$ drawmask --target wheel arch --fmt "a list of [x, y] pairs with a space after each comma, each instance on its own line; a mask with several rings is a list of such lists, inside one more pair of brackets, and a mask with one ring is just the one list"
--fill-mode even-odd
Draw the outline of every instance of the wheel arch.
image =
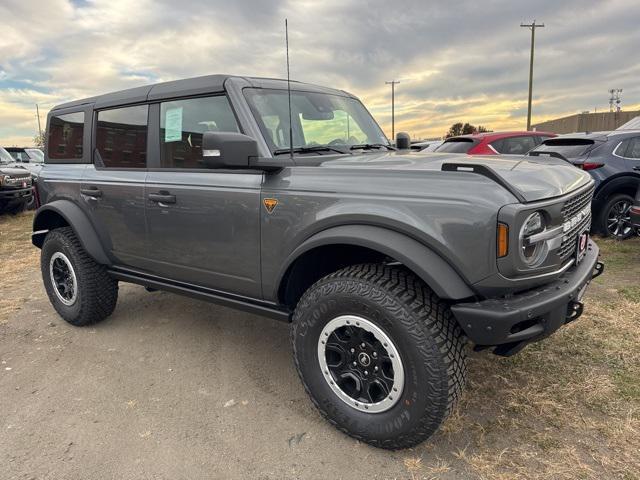
[[605, 182], [601, 183], [594, 195], [594, 201], [601, 205], [613, 194], [621, 193], [628, 194], [633, 198], [640, 183], [640, 175], [632, 172], [625, 172], [608, 178]]
[[104, 249], [94, 228], [86, 214], [76, 205], [72, 202], [68, 200], [57, 200], [41, 207], [37, 211], [33, 221], [33, 225], [32, 242], [36, 247], [41, 248], [49, 231], [66, 226], [71, 227], [86, 252], [98, 263], [107, 265], [111, 263]]
[[275, 297], [280, 303], [293, 307], [307, 288], [324, 276], [346, 266], [360, 263], [379, 262], [387, 259], [398, 262], [403, 265], [426, 283], [440, 298], [458, 300], [476, 295], [457, 271], [438, 254], [428, 247], [407, 235], [380, 227], [367, 225], [345, 225], [330, 228], [317, 233], [298, 246], [287, 258], [277, 278]]

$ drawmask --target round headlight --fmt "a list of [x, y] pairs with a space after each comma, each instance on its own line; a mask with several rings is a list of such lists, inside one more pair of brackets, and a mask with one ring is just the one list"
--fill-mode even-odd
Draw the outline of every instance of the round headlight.
[[548, 252], [548, 248], [545, 240], [536, 241], [531, 238], [535, 235], [544, 231], [546, 227], [546, 223], [544, 215], [540, 212], [535, 212], [527, 217], [520, 231], [519, 239], [520, 241], [520, 257], [528, 267], [534, 267], [540, 264], [546, 259]]

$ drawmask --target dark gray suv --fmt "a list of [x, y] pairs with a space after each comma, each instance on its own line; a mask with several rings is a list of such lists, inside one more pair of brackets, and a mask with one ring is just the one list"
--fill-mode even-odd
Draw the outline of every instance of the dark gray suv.
[[551, 165], [520, 157], [471, 157], [395, 150], [357, 97], [342, 91], [292, 81], [289, 95], [287, 81], [215, 75], [132, 89], [60, 105], [49, 113], [46, 163], [36, 184], [42, 205], [34, 218], [33, 243], [40, 248], [43, 282], [54, 309], [69, 323], [80, 326], [101, 321], [115, 310], [119, 282], [131, 282], [219, 303], [290, 322], [295, 363], [306, 390], [321, 413], [343, 432], [381, 448], [409, 447], [429, 437], [447, 416], [464, 387], [468, 346], [509, 356], [581, 316], [583, 293], [592, 278], [602, 272], [597, 247], [588, 237], [594, 181], [588, 174], [562, 162]]
[[548, 139], [528, 154], [534, 156], [553, 156], [564, 159], [590, 174], [595, 179], [595, 188], [593, 202], [593, 230], [597, 233], [621, 239], [629, 238], [637, 232], [631, 222], [630, 212], [636, 190], [640, 185], [640, 130], [619, 130], [607, 132], [594, 132], [570, 134]]

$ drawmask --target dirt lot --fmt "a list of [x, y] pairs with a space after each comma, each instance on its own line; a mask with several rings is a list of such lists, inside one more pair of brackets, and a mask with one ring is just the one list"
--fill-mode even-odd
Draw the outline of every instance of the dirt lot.
[[599, 241], [608, 272], [595, 281], [586, 298], [587, 308], [583, 317], [544, 342], [529, 347], [519, 355], [506, 359], [485, 354], [472, 354], [467, 393], [456, 412], [433, 439], [411, 450], [389, 452], [368, 447], [340, 434], [319, 417], [304, 392], [292, 365], [287, 325], [167, 293], [148, 293], [139, 286], [122, 285], [117, 309], [110, 319], [92, 328], [73, 328], [61, 320], [50, 307], [40, 280], [39, 251], [30, 245], [30, 213], [0, 219], [0, 479], [97, 479], [300, 478], [514, 479], [525, 478], [566, 479], [640, 479], [640, 238], [625, 242]]

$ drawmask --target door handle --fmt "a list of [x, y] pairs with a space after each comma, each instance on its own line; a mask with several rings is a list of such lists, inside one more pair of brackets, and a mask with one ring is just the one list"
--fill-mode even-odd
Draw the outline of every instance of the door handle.
[[152, 193], [147, 196], [151, 201], [162, 204], [172, 204], [176, 203], [176, 196], [168, 193]]
[[93, 198], [98, 198], [102, 197], [103, 193], [102, 191], [94, 187], [93, 188], [89, 188], [85, 189], [86, 188], [81, 188], [80, 193], [83, 195]]
[[633, 170], [638, 171], [640, 171], [640, 166], [635, 166], [634, 165]]

